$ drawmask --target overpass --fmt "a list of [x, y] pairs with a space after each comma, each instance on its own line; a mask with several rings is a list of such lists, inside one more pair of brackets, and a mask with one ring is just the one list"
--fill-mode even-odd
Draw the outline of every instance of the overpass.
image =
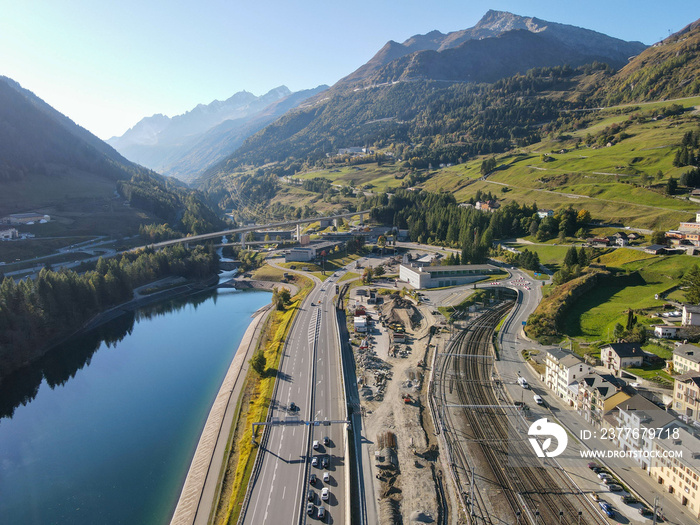
[[253, 225], [210, 233], [165, 241], [135, 248], [131, 251], [149, 247], [155, 249], [182, 243], [189, 244], [225, 236], [240, 234], [244, 234], [253, 231], [293, 226], [324, 220], [331, 220], [341, 218], [347, 218], [358, 215], [360, 216], [360, 222], [362, 225], [365, 214], [369, 214], [369, 210], [350, 212], [336, 215], [279, 222], [262, 225]]

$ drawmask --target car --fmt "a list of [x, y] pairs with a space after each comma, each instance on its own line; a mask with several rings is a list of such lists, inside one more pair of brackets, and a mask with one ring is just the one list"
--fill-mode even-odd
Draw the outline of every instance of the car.
[[543, 405], [544, 403], [544, 401], [542, 397], [536, 394], [533, 397], [534, 401], [539, 405]]
[[309, 482], [311, 485], [315, 485], [317, 478], [316, 474], [312, 473], [309, 477]]
[[330, 475], [327, 471], [323, 473], [323, 480], [326, 484], [327, 483], [330, 481]]
[[525, 389], [529, 389], [529, 385], [527, 381], [524, 377], [518, 377], [518, 379], [517, 381], [520, 386]]
[[593, 500], [594, 501], [598, 502], [600, 498], [599, 499], [599, 495], [595, 492], [592, 492], [590, 495]]
[[608, 478], [604, 478], [603, 481], [604, 484], [609, 486], [613, 484], [616, 484], [616, 480], [614, 478], [610, 477]]
[[330, 444], [330, 440], [328, 436], [324, 436], [323, 438], [323, 442], [324, 446], [328, 446]]
[[315, 467], [319, 466], [318, 465], [318, 458], [317, 456], [313, 456], [311, 460], [311, 465]]
[[318, 518], [321, 519], [321, 520], [325, 518], [325, 508], [322, 506], [321, 505], [318, 509]]
[[324, 501], [328, 501], [330, 492], [328, 487], [324, 487], [321, 492], [321, 499]]
[[329, 458], [326, 456], [325, 455], [322, 459], [322, 468], [328, 468], [329, 466]]
[[621, 486], [614, 483], [612, 483], [608, 485], [608, 489], [612, 492], [620, 492], [623, 490]]
[[308, 503], [307, 504], [307, 510], [306, 510], [308, 515], [313, 515], [314, 509], [314, 504], [310, 502]]
[[315, 494], [313, 490], [309, 489], [308, 492], [307, 497], [308, 501], [313, 502], [315, 499]]
[[639, 513], [644, 517], [650, 518], [654, 515], [653, 511], [646, 507], [643, 507], [639, 509]]
[[593, 469], [600, 466], [597, 463], [593, 462], [589, 462], [587, 466], [588, 466], [589, 469]]
[[289, 411], [293, 412], [297, 410], [298, 409], [297, 405], [293, 402], [290, 402], [289, 407]]
[[599, 473], [598, 474], [598, 478], [602, 480], [607, 479], [611, 477], [609, 473], [603, 471]]
[[601, 508], [605, 513], [608, 517], [614, 517], [615, 513], [612, 507], [609, 503], [600, 500], [599, 504]]
[[630, 495], [627, 495], [622, 498], [623, 503], [630, 505], [637, 503], [638, 501], [635, 497]]
[[592, 471], [597, 474], [603, 471], [604, 469], [601, 467], [598, 466], [596, 467], [591, 468]]
[[318, 449], [320, 445], [318, 440], [314, 440], [312, 445], [313, 449]]

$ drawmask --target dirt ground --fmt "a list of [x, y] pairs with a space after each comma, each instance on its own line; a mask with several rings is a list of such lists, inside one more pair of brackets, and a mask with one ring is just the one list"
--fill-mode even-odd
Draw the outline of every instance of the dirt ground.
[[[379, 512], [382, 525], [394, 523], [412, 524], [425, 523], [439, 523], [443, 510], [438, 501], [449, 501], [447, 476], [443, 475], [439, 452], [427, 399], [427, 384], [430, 373], [429, 367], [436, 344], [442, 349], [441, 335], [430, 335], [430, 327], [438, 324], [429, 307], [418, 307], [410, 300], [391, 301], [387, 298], [381, 306], [367, 305], [366, 297], [354, 296], [354, 300], [363, 305], [372, 318], [368, 350], [355, 352], [359, 375], [364, 381], [360, 388], [364, 418], [364, 427], [373, 443], [370, 450], [373, 472], [378, 481]], [[389, 323], [398, 321], [405, 327], [406, 343], [395, 343], [390, 336]], [[453, 513], [449, 511], [450, 523], [458, 523]]]

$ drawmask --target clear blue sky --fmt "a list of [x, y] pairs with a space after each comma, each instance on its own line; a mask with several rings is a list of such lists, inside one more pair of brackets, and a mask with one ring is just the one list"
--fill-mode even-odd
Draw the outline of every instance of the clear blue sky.
[[370, 59], [388, 40], [399, 41], [437, 29], [444, 33], [474, 26], [489, 8], [588, 28], [619, 38], [652, 44], [700, 18], [700, 5], [690, 0], [593, 0], [573, 2], [558, 0], [483, 0], [357, 0], [349, 3], [330, 0], [119, 0], [0, 0], [0, 74], [14, 79], [79, 124], [104, 139], [121, 134], [145, 116], [161, 113], [171, 116], [185, 112], [200, 103], [226, 99], [242, 89], [260, 95], [284, 83], [293, 91], [334, 83]]

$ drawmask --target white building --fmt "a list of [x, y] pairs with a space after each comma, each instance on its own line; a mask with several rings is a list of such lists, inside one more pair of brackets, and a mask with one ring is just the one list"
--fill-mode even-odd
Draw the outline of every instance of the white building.
[[684, 344], [675, 348], [673, 352], [673, 371], [677, 374], [683, 374], [690, 372], [700, 373], [700, 347], [692, 344]]
[[681, 322], [682, 326], [700, 326], [700, 306], [692, 305], [683, 305], [682, 315]]
[[19, 235], [17, 229], [15, 228], [8, 228], [10, 229], [0, 230], [0, 240], [10, 240], [17, 239]]
[[654, 434], [658, 433], [660, 429], [665, 429], [680, 426], [675, 418], [664, 410], [658, 407], [641, 395], [636, 395], [617, 405], [617, 412], [616, 419], [618, 428], [626, 429], [624, 432], [615, 432], [615, 441], [622, 451], [639, 451], [643, 453], [632, 459], [648, 472], [651, 466], [651, 452], [654, 447], [654, 441], [649, 430], [654, 428]]
[[545, 382], [548, 388], [553, 391], [555, 395], [564, 400], [571, 406], [575, 406], [576, 400], [574, 395], [575, 390], [570, 388], [571, 383], [575, 383], [583, 376], [592, 372], [592, 367], [584, 363], [581, 359], [569, 352], [559, 349], [548, 351], [545, 357], [546, 370], [545, 377]]
[[653, 325], [655, 337], [660, 338], [675, 338], [677, 335], [679, 329], [680, 331], [680, 327], [671, 325], [667, 325]]
[[497, 267], [490, 265], [468, 265], [434, 266], [418, 267], [400, 264], [399, 276], [400, 280], [407, 282], [416, 289], [431, 288], [436, 288], [468, 284], [482, 279], [487, 276], [499, 273], [500, 271]]
[[354, 317], [353, 324], [354, 322], [354, 328], [355, 332], [364, 333], [368, 332], [368, 326], [366, 317], [362, 316]]

